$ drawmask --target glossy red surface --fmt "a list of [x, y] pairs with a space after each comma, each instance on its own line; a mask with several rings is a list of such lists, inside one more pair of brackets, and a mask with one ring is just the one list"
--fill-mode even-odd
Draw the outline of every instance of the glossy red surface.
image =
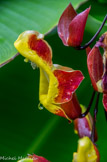
[[49, 46], [46, 41], [45, 41], [42, 39], [38, 39], [37, 40], [36, 35], [31, 35], [29, 39], [29, 42], [28, 43], [31, 49], [35, 51], [38, 55], [39, 56], [50, 65], [52, 65], [52, 57], [51, 50]]
[[55, 102], [58, 103], [64, 103], [70, 101], [72, 97], [72, 95], [78, 87], [84, 78], [83, 74], [79, 71], [68, 71], [58, 70], [54, 70], [54, 75], [55, 75], [57, 79], [59, 84], [58, 87], [58, 95], [55, 99]]
[[103, 62], [102, 57], [100, 53], [99, 48], [98, 48], [94, 46], [88, 55], [87, 60], [87, 65], [88, 69], [92, 84], [95, 90], [97, 91], [98, 89], [96, 85], [97, 81], [98, 81], [102, 78], [103, 72]]

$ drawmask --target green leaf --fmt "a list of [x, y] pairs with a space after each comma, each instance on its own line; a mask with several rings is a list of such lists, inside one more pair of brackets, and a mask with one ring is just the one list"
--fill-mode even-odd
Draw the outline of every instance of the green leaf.
[[98, 0], [98, 2], [103, 3], [107, 3], [107, 1], [105, 0]]
[[80, 5], [81, 1], [82, 0], [72, 0], [74, 1], [66, 0], [61, 0], [63, 1], [57, 0], [58, 1], [52, 0], [4, 0], [6, 1], [2, 0], [0, 2], [0, 62], [1, 66], [5, 64], [4, 62], [6, 62], [7, 63], [9, 59], [14, 59], [15, 55], [17, 52], [13, 44], [14, 42], [17, 38], [20, 33], [26, 30], [34, 30], [39, 31], [39, 32], [44, 34], [48, 32], [55, 26], [57, 25], [59, 17], [65, 8], [71, 1], [73, 5], [75, 9], [76, 8]]

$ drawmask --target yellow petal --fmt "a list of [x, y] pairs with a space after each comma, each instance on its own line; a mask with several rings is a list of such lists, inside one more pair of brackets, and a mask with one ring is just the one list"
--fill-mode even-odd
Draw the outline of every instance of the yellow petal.
[[18, 39], [16, 40], [14, 44], [15, 48], [19, 51], [19, 53], [29, 60], [36, 64], [37, 64], [38, 67], [40, 67], [44, 68], [44, 66], [47, 66], [49, 69], [52, 65], [52, 52], [51, 48], [45, 40], [43, 40], [43, 35], [35, 31], [31, 31], [33, 30], [30, 31], [26, 31], [19, 35]]
[[97, 162], [97, 157], [96, 152], [94, 148], [94, 146], [90, 139], [88, 137], [85, 137], [81, 138], [78, 142], [78, 146], [77, 153], [74, 153], [73, 156], [73, 161], [71, 162]]

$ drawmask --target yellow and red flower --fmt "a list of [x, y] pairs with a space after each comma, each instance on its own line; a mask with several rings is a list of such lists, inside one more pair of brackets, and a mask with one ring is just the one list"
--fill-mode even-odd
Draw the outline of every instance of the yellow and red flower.
[[76, 151], [73, 155], [73, 161], [71, 162], [98, 162], [100, 161], [100, 157], [99, 152], [97, 148], [92, 142], [89, 138], [90, 137], [84, 137], [80, 139], [79, 138], [77, 152]]
[[40, 103], [48, 110], [53, 113], [66, 118], [69, 120], [77, 118], [81, 113], [81, 109], [77, 99], [76, 96], [75, 92], [78, 87], [84, 78], [83, 74], [79, 71], [78, 70], [74, 70], [70, 68], [59, 65], [53, 64], [52, 61], [52, 52], [51, 48], [48, 44], [43, 38], [43, 35], [35, 31], [26, 31], [21, 34], [20, 34], [18, 38], [15, 42], [14, 44], [16, 48], [19, 52], [22, 55], [27, 59], [25, 60], [29, 60], [35, 64], [40, 68], [40, 80], [39, 97]]
[[27, 157], [18, 161], [19, 162], [50, 162], [44, 158], [44, 157], [33, 154], [34, 155], [30, 155]]

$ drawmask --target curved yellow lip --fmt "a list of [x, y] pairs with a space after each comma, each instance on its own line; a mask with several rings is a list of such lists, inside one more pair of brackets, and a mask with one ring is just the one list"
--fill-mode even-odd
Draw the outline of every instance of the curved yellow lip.
[[73, 161], [71, 162], [97, 162], [97, 157], [96, 152], [94, 148], [94, 146], [90, 139], [88, 137], [84, 137], [80, 139], [79, 138], [78, 145], [77, 153], [74, 153], [73, 156]]

